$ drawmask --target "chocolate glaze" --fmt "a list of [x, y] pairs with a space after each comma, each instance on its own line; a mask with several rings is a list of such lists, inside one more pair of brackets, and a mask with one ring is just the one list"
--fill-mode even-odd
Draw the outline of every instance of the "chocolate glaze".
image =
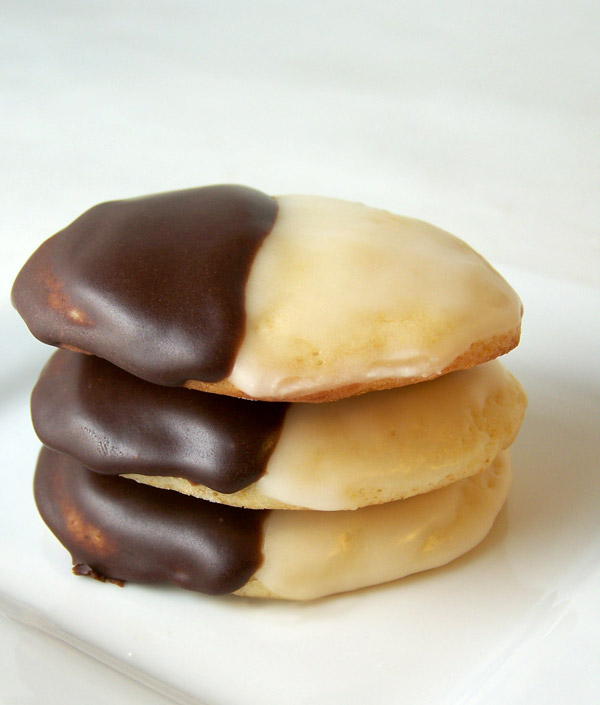
[[110, 477], [91, 472], [69, 457], [43, 447], [39, 458], [34, 481], [35, 500], [42, 518], [72, 556], [76, 573], [117, 581], [172, 584], [187, 589], [213, 594], [234, 592], [246, 583], [262, 563], [262, 527], [269, 510], [248, 510], [215, 504], [176, 493], [147, 486], [119, 477]]
[[96, 357], [59, 349], [51, 358], [42, 372], [31, 398], [32, 419], [37, 434], [46, 446], [74, 457], [93, 470], [107, 474], [133, 473], [180, 477], [225, 493], [238, 491], [259, 479], [279, 438], [288, 403], [254, 402], [175, 387], [158, 386], [140, 379]]
[[220, 185], [99, 204], [43, 244], [27, 262], [14, 283], [12, 301], [34, 335], [48, 344], [72, 347], [98, 355], [140, 377], [158, 384], [177, 386], [191, 379], [207, 382], [220, 381], [229, 375], [245, 331], [244, 293], [246, 283], [255, 254], [275, 223], [278, 208], [274, 199], [258, 191], [240, 186]]

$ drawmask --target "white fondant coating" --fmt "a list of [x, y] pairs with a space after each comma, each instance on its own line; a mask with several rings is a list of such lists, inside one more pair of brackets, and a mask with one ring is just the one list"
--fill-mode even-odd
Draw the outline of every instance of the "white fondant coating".
[[311, 393], [355, 383], [394, 377], [429, 377], [440, 372], [477, 341], [507, 333], [520, 325], [521, 303], [513, 290], [491, 266], [461, 240], [427, 223], [350, 202], [316, 196], [280, 196], [277, 223], [256, 256], [246, 288], [246, 333], [229, 379], [233, 385], [250, 396], [280, 398], [290, 394]]
[[256, 484], [256, 491], [266, 497], [297, 506], [321, 510], [355, 509], [368, 504], [380, 503], [428, 491], [480, 471], [502, 450], [511, 444], [521, 424], [526, 404], [525, 394], [516, 379], [496, 360], [468, 370], [451, 373], [431, 381], [390, 390], [371, 393], [324, 404], [294, 403], [288, 410], [282, 434], [268, 463], [266, 473]]
[[413, 573], [444, 565], [474, 547], [487, 535], [509, 492], [511, 477], [509, 453], [505, 451], [483, 472], [429, 493], [387, 504], [345, 512], [273, 511], [265, 522], [264, 563], [254, 576], [275, 596], [301, 600], [310, 599], [394, 580]]

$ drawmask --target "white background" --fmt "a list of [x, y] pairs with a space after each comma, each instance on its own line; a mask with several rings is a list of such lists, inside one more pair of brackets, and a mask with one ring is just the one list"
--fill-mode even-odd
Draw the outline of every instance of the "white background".
[[597, 283], [599, 191], [599, 6], [596, 0], [464, 2], [324, 0], [320, 2], [152, 0], [58, 1], [2, 0], [2, 237], [7, 269], [14, 274], [32, 247], [97, 201], [207, 183], [241, 182], [275, 193], [316, 193], [354, 199], [431, 221], [467, 239], [495, 262], [514, 261], [542, 272]]
[[[600, 6], [596, 0], [467, 2], [321, 0], [317, 2], [150, 0], [62, 1], [2, 0], [0, 8], [0, 269], [2, 321], [13, 321], [8, 302], [10, 283], [29, 253], [44, 239], [101, 200], [219, 182], [240, 182], [274, 194], [300, 192], [349, 198], [430, 221], [464, 238], [501, 269], [505, 265], [591, 288], [600, 286], [600, 51]], [[31, 673], [52, 672], [55, 693], [95, 685], [90, 698], [115, 695], [120, 702], [163, 702], [114, 672], [100, 673], [93, 661], [7, 619], [0, 618], [0, 693], [6, 702], [39, 703], [44, 692]], [[10, 340], [3, 329], [1, 383], [14, 381]], [[580, 323], [597, 327], [598, 320]], [[31, 355], [39, 355], [34, 340]]]

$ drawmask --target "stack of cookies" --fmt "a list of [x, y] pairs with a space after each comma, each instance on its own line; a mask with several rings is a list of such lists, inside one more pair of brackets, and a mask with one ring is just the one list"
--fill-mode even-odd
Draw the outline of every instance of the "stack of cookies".
[[517, 295], [490, 265], [462, 241], [426, 223], [340, 200], [305, 196], [272, 197], [242, 186], [213, 186], [102, 204], [93, 208], [43, 244], [26, 263], [13, 287], [13, 302], [36, 338], [60, 348], [46, 365], [32, 395], [33, 426], [43, 443], [34, 483], [37, 506], [46, 523], [72, 555], [75, 573], [105, 580], [172, 584], [206, 593], [308, 599], [385, 582], [447, 563], [482, 541], [508, 496], [511, 474], [508, 450], [521, 425], [527, 401], [520, 384], [495, 359], [518, 344], [522, 309]]

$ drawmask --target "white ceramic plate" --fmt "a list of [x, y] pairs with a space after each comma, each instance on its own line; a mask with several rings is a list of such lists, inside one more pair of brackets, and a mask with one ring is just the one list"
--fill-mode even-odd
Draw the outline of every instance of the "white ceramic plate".
[[[0, 610], [58, 637], [179, 702], [198, 702], [208, 705], [294, 705], [317, 703], [350, 705], [472, 703], [599, 703], [600, 683], [596, 670], [600, 657], [600, 475], [598, 471], [600, 392], [600, 292], [508, 269], [503, 270], [526, 302], [522, 345], [504, 361], [521, 379], [531, 399], [527, 417], [513, 454], [515, 481], [509, 502], [488, 538], [468, 555], [447, 566], [388, 585], [306, 604], [263, 602], [230, 597], [213, 598], [178, 590], [128, 585], [123, 588], [71, 576], [69, 557], [38, 518], [31, 495], [31, 478], [39, 445], [29, 425], [28, 392], [50, 350], [30, 339], [14, 313], [4, 310], [0, 319], [4, 361], [0, 374], [3, 392], [0, 414], [4, 456], [0, 502]], [[40, 694], [65, 685], [39, 683]]]

